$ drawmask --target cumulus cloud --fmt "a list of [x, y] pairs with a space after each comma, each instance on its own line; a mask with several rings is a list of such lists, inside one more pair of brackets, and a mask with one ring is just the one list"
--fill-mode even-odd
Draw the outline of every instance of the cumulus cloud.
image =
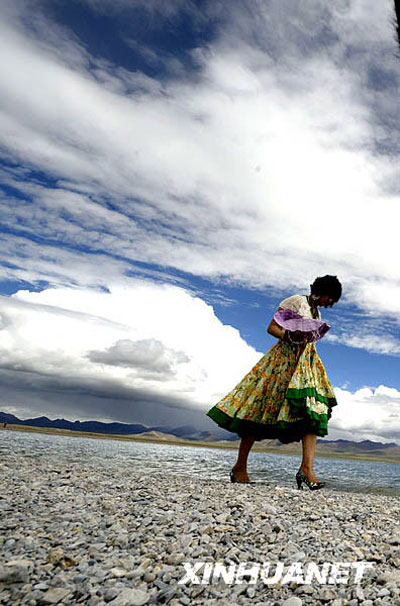
[[353, 392], [340, 388], [334, 388], [339, 405], [333, 409], [332, 418], [330, 422], [330, 437], [354, 440], [369, 440], [385, 442], [400, 442], [400, 390], [381, 385], [375, 388], [366, 387]]
[[[45, 407], [54, 413], [68, 402], [68, 408], [89, 418], [140, 421], [153, 424], [155, 418], [166, 417], [169, 409], [171, 419], [194, 417], [200, 426], [208, 425], [204, 413], [250, 369], [262, 355], [246, 344], [237, 330], [220, 322], [209, 305], [181, 288], [133, 280], [128, 288], [116, 288], [108, 292], [84, 291], [77, 289], [50, 289], [39, 292], [20, 291], [12, 297], [1, 297], [0, 368], [3, 378], [2, 408], [12, 405], [10, 399], [13, 385], [25, 387], [20, 394], [13, 394], [14, 402], [26, 409], [31, 403], [31, 393], [42, 394], [41, 415]], [[81, 404], [77, 406], [77, 396], [81, 395]], [[55, 399], [56, 392], [64, 395]]]
[[154, 339], [144, 339], [137, 341], [132, 341], [128, 339], [123, 339], [117, 341], [114, 345], [102, 351], [90, 351], [88, 356], [91, 361], [113, 366], [128, 367], [132, 369], [137, 369], [147, 377], [155, 378], [159, 380], [163, 380], [175, 374], [174, 365], [190, 362], [190, 358], [182, 352], [178, 352], [164, 347], [163, 343]]

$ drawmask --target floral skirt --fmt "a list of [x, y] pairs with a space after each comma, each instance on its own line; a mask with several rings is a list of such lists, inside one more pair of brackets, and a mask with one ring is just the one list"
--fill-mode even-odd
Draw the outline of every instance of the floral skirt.
[[324, 437], [328, 432], [328, 421], [331, 416], [331, 408], [337, 404], [334, 392], [314, 343], [303, 345], [292, 345], [279, 341], [267, 352], [237, 386], [206, 413], [211, 418], [221, 427], [240, 436], [253, 435], [256, 440], [269, 439], [277, 439], [283, 443], [300, 441], [304, 434], [309, 433]]

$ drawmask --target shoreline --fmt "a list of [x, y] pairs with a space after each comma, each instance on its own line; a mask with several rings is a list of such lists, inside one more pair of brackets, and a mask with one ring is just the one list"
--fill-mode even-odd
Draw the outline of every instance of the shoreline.
[[[238, 450], [239, 440], [231, 444], [227, 441], [211, 442], [206, 442], [186, 440], [178, 438], [176, 440], [168, 439], [162, 439], [133, 434], [124, 435], [120, 434], [108, 434], [52, 428], [46, 428], [24, 425], [7, 424], [7, 427], [0, 426], [0, 429], [4, 431], [17, 431], [53, 435], [62, 435], [72, 437], [81, 437], [97, 439], [107, 439], [140, 443], [140, 442], [181, 446], [189, 446], [201, 448], [205, 448]], [[339, 453], [324, 452], [319, 450], [317, 444], [317, 456], [322, 458], [366, 461], [396, 464], [400, 464], [400, 458], [386, 457], [379, 457], [367, 454]], [[301, 445], [299, 444], [294, 447], [272, 447], [258, 446], [255, 444], [252, 449], [253, 452], [261, 452], [271, 454], [277, 454], [295, 456], [301, 454]]]

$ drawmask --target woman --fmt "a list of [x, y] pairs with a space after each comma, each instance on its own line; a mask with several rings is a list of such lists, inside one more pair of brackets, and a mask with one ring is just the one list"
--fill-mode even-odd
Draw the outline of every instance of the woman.
[[[232, 482], [250, 482], [247, 472], [247, 461], [249, 453], [255, 441], [274, 438], [284, 443], [302, 441], [303, 458], [296, 479], [298, 487], [302, 488], [304, 482], [312, 491], [321, 488], [325, 485], [317, 480], [313, 467], [317, 437], [327, 435], [327, 427], [332, 407], [337, 404], [333, 389], [313, 342], [307, 342], [304, 333], [287, 332], [273, 318], [267, 329], [268, 333], [277, 338], [278, 342], [269, 350], [235, 388], [206, 413], [222, 428], [236, 433], [242, 438], [237, 459], [230, 476]], [[282, 301], [278, 310], [289, 309], [306, 318], [321, 319], [318, 307], [331, 307], [341, 298], [342, 288], [336, 276], [317, 277], [311, 287], [310, 295], [294, 295]]]

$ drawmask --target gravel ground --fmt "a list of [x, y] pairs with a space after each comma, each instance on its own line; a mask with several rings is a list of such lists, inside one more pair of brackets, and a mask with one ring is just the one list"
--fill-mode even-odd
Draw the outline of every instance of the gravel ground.
[[[0, 512], [0, 604], [25, 604], [33, 606], [42, 604], [136, 606], [153, 603], [173, 606], [202, 604], [224, 606], [239, 604], [297, 606], [323, 604], [338, 606], [400, 605], [400, 530], [398, 498], [384, 495], [302, 491], [273, 484], [238, 485], [220, 481], [206, 481], [178, 475], [146, 474], [146, 469], [135, 468], [120, 475], [114, 469], [96, 462], [72, 460], [62, 453], [37, 456], [6, 451], [2, 453]], [[187, 567], [192, 571], [199, 562], [228, 564], [243, 565], [270, 563], [269, 573], [252, 584], [250, 576], [243, 581], [226, 583], [211, 574], [209, 582], [196, 584], [190, 579], [183, 583]], [[302, 582], [308, 565], [313, 562], [321, 571], [323, 562], [348, 564], [348, 582]], [[368, 562], [360, 583], [355, 582], [356, 564]], [[275, 583], [269, 582], [281, 562], [285, 572]], [[193, 579], [206, 580], [203, 567]], [[294, 574], [299, 575], [283, 583], [285, 574]]]

